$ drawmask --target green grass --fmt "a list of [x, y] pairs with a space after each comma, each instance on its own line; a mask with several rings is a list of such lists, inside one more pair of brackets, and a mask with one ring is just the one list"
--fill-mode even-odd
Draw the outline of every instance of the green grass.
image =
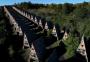
[[74, 37], [70, 35], [69, 36], [67, 39], [68, 40], [63, 41], [66, 46], [66, 52], [63, 56], [67, 59], [68, 59], [75, 55], [75, 52], [79, 44], [79, 39], [76, 37]]
[[[66, 45], [65, 46], [66, 51], [63, 56], [65, 59], [68, 59], [74, 56], [75, 54], [75, 52], [79, 44], [79, 42], [77, 41], [79, 41], [78, 37], [74, 37], [70, 35], [69, 36], [65, 41], [62, 42]], [[60, 44], [61, 40], [59, 40], [55, 42], [54, 43], [47, 47], [45, 48], [48, 49], [55, 48], [59, 46], [60, 46]]]

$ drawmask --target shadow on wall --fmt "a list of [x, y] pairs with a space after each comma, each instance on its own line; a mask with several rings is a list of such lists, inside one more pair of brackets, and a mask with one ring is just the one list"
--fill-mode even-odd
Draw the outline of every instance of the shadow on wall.
[[[24, 53], [21, 48], [18, 48], [18, 47], [23, 45], [21, 44], [20, 40], [18, 41], [17, 42], [18, 36], [14, 36], [12, 35], [12, 31], [11, 27], [12, 27], [8, 21], [9, 20], [5, 19], [6, 28], [7, 32], [6, 33], [6, 37], [5, 35], [6, 38], [3, 44], [0, 44], [0, 62], [25, 62], [25, 61], [21, 54], [23, 54]], [[19, 52], [20, 49], [22, 52]], [[2, 42], [1, 40], [0, 42]], [[16, 39], [15, 40], [15, 38], [16, 38]], [[21, 41], [22, 41], [22, 40], [21, 39]]]
[[[17, 42], [16, 43], [14, 41], [12, 41], [13, 38], [11, 39], [11, 37], [10, 38], [9, 37], [7, 37], [8, 39], [6, 39], [5, 43], [1, 45], [0, 45], [0, 62], [6, 62], [7, 61], [7, 62], [25, 62], [24, 58], [20, 55], [23, 54], [24, 52], [19, 52], [18, 49], [20, 50], [20, 48], [17, 48], [18, 46], [16, 45]], [[17, 49], [15, 49], [16, 47]], [[11, 41], [10, 41], [11, 40]]]
[[[52, 54], [51, 52], [50, 58], [49, 56], [47, 62], [59, 62], [59, 58], [66, 52], [65, 46], [63, 42], [62, 43], [61, 41], [60, 46], [56, 47], [53, 52]], [[61, 61], [60, 60], [60, 62], [61, 62]]]

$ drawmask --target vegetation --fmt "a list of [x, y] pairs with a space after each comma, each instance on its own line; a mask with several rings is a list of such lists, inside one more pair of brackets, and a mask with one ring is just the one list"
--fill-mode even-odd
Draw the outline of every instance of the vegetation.
[[[80, 38], [78, 37], [81, 37], [84, 33], [85, 35], [85, 37], [90, 37], [90, 28], [89, 30], [90, 26], [90, 4], [89, 2], [85, 2], [76, 4], [67, 3], [61, 4], [32, 4], [30, 1], [29, 3], [26, 2], [19, 4], [16, 4], [17, 6], [18, 7], [25, 10], [26, 8], [28, 12], [36, 14], [37, 16], [41, 16], [41, 17], [46, 19], [46, 20], [54, 22], [52, 23], [57, 23], [59, 24], [61, 28], [65, 27], [70, 30], [70, 34], [68, 39], [65, 41], [63, 41], [66, 46], [67, 51], [66, 52], [63, 56], [66, 58], [70, 58], [70, 57], [74, 56], [74, 54], [79, 44]], [[57, 42], [49, 47], [47, 48], [52, 48], [58, 46], [58, 43], [60, 43], [60, 41], [57, 41]], [[51, 32], [50, 30], [48, 33], [48, 35], [50, 35], [49, 32]], [[29, 5], [26, 5], [27, 4]]]
[[[38, 16], [42, 16], [40, 17], [47, 19], [45, 20], [52, 21], [54, 23], [58, 23], [62, 29], [64, 27], [67, 27], [65, 28], [70, 30], [69, 38], [68, 36], [67, 40], [63, 41], [64, 45], [65, 43], [66, 53], [62, 56], [65, 57], [66, 59], [70, 58], [75, 55], [75, 52], [79, 44], [79, 40], [80, 42], [79, 37], [81, 37], [84, 33], [85, 35], [85, 37], [90, 37], [90, 28], [89, 30], [90, 26], [90, 3], [87, 2], [75, 4], [66, 3], [62, 4], [33, 4], [30, 2], [22, 2], [24, 3], [16, 4], [14, 5], [17, 6], [17, 7], [25, 10], [32, 13], [36, 14]], [[9, 37], [10, 36], [6, 37], [6, 34], [10, 35], [8, 34], [10, 33], [6, 33], [6, 29], [4, 16], [2, 11], [0, 11], [0, 50], [1, 50], [0, 54], [2, 55], [2, 53], [6, 53], [5, 55], [7, 55], [7, 60], [11, 60], [12, 61], [19, 58], [18, 57], [19, 55], [22, 60], [23, 58], [23, 61], [27, 61], [25, 60], [29, 57], [26, 55], [30, 53], [28, 49], [26, 50], [20, 49], [19, 51], [15, 51], [13, 48], [13, 44], [8, 44], [10, 43], [8, 42], [11, 41], [11, 43], [13, 42], [10, 39], [12, 38], [10, 38]], [[57, 41], [57, 42], [53, 44], [49, 47], [47, 47], [47, 49], [51, 48], [55, 48], [56, 47], [60, 45], [58, 44], [62, 41], [60, 40]], [[47, 34], [49, 36], [51, 35], [52, 29], [48, 31]], [[4, 49], [5, 49], [4, 52], [2, 52], [2, 49]], [[5, 46], [2, 48], [2, 44], [3, 45]], [[9, 39], [7, 39], [7, 38], [9, 38]], [[6, 45], [7, 43], [8, 45]], [[2, 60], [1, 58], [0, 60]]]
[[[74, 31], [74, 30], [78, 31], [82, 36], [82, 33], [85, 33], [86, 36], [90, 36], [90, 32], [89, 34], [90, 30], [88, 29], [90, 25], [89, 21], [90, 23], [90, 17], [89, 19], [90, 15], [89, 16], [90, 12], [90, 10], [89, 6], [90, 8], [90, 3], [87, 2], [75, 4], [68, 3], [60, 4], [44, 4], [46, 5], [42, 4], [32, 4], [31, 2], [27, 3], [29, 2], [23, 2], [25, 3], [17, 4], [18, 7], [24, 9], [28, 9], [26, 10], [35, 14], [42, 17], [46, 18], [46, 20], [53, 21], [55, 23], [59, 23], [61, 27], [66, 27]], [[29, 10], [30, 8], [30, 11]]]
[[78, 37], [74, 37], [71, 35], [68, 36], [70, 37], [66, 38], [68, 39], [64, 41], [64, 43], [66, 46], [67, 51], [66, 52], [63, 56], [65, 56], [63, 57], [67, 59], [70, 58], [75, 55], [76, 49], [77, 49], [79, 44], [79, 40]]

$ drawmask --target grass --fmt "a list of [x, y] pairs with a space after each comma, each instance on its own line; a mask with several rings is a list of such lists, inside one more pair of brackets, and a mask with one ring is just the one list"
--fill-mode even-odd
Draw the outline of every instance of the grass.
[[76, 37], [74, 37], [70, 35], [67, 39], [68, 40], [63, 41], [66, 46], [66, 52], [63, 56], [67, 59], [68, 59], [75, 55], [75, 52], [79, 44], [79, 39]]
[[[79, 44], [78, 40], [79, 41], [80, 40], [76, 37], [74, 37], [70, 35], [69, 36], [65, 41], [62, 42], [66, 45], [65, 46], [66, 51], [63, 56], [65, 59], [68, 59], [74, 56], [75, 54], [75, 52]], [[47, 47], [45, 48], [48, 49], [54, 48], [60, 46], [60, 44], [61, 40], [59, 40], [55, 42], [54, 43]]]

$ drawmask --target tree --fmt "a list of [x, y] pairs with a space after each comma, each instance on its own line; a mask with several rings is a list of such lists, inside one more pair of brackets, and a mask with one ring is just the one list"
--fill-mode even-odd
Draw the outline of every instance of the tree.
[[62, 8], [62, 12], [65, 14], [68, 14], [74, 10], [73, 4], [72, 4], [67, 3], [63, 4]]

